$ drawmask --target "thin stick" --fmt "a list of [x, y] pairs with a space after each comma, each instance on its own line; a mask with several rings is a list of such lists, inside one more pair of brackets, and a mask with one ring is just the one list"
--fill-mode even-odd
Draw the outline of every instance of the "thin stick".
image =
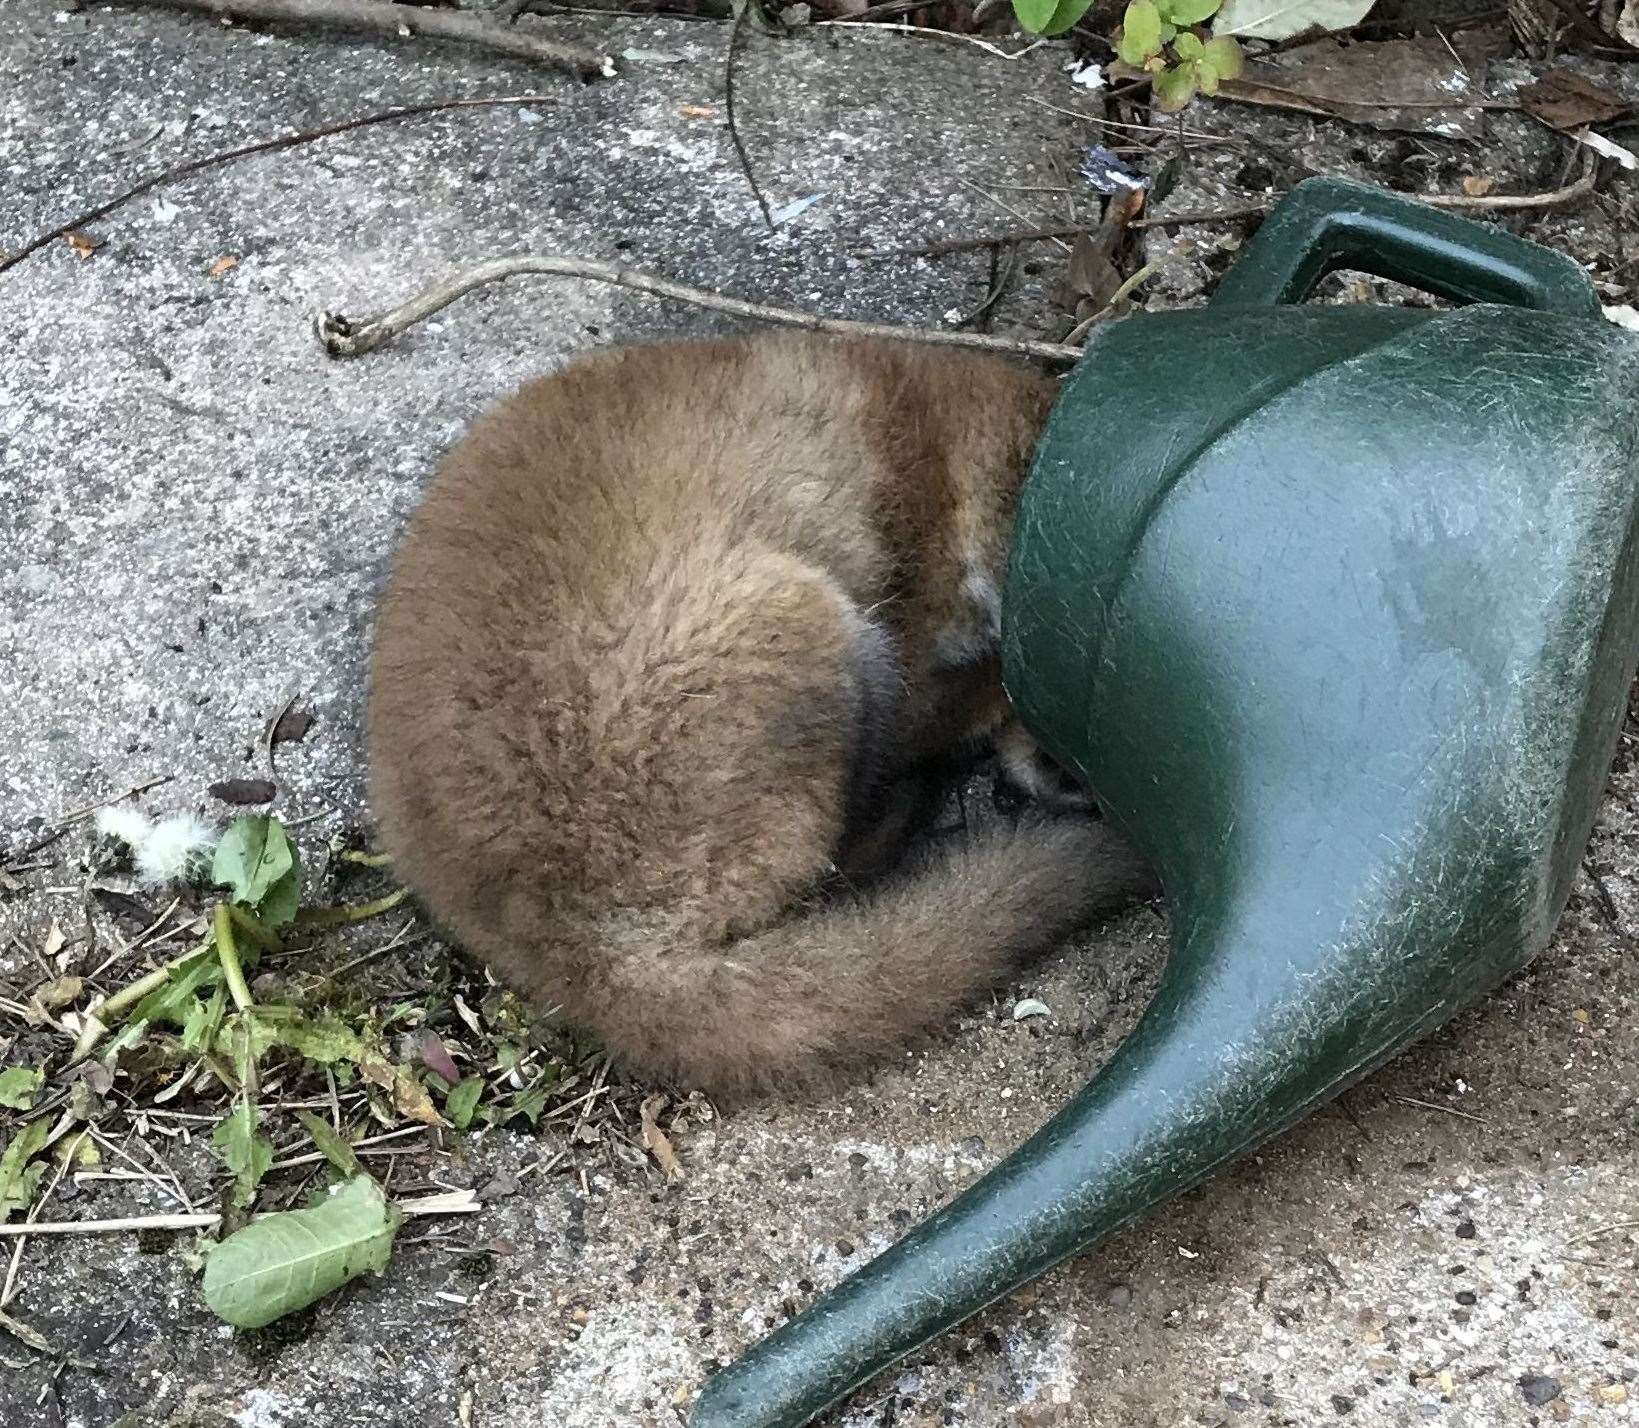
[[736, 120], [734, 85], [734, 69], [746, 14], [760, 0], [736, 0], [726, 50], [724, 74], [725, 113], [727, 130], [741, 169], [758, 205], [767, 228], [772, 232], [775, 227], [771, 210], [756, 180], [749, 156], [739, 132]]
[[1079, 349], [1062, 344], [966, 332], [916, 328], [832, 318], [726, 296], [604, 262], [563, 255], [522, 255], [487, 260], [428, 287], [399, 305], [357, 321], [335, 313], [320, 314], [316, 333], [329, 356], [352, 357], [374, 350], [480, 286], [526, 274], [576, 277], [607, 283], [754, 320], [780, 324], [811, 331], [861, 338], [908, 340], [1033, 357], [1051, 362], [1072, 363], [1082, 355]]
[[[51, 826], [60, 829], [82, 820], [104, 807], [110, 806], [169, 782], [176, 778], [173, 774], [156, 777], [103, 800], [68, 811], [57, 818]], [[45, 242], [49, 242], [80, 222], [90, 220], [82, 219], [70, 224], [35, 242], [18, 254], [0, 262], [1, 272]]]
[[[850, 255], [861, 258], [912, 257], [930, 258], [994, 247], [1052, 238], [1074, 237], [1091, 231], [1091, 224], [1081, 223], [1007, 230], [965, 239], [940, 240], [922, 246], [887, 249], [856, 249]], [[1262, 215], [1268, 212], [1269, 203], [1256, 203], [1213, 210], [1194, 210], [1168, 215], [1141, 217], [1128, 220], [1126, 226], [1130, 228], [1170, 227], [1231, 220]]]
[[1624, 1220], [1610, 1223], [1575, 1235], [1565, 1243], [1571, 1247], [1614, 1232], [1628, 1230], [1639, 1229], [1639, 1220]]
[[[133, 1232], [161, 1229], [181, 1230], [212, 1227], [222, 1219], [219, 1213], [198, 1212], [61, 1222], [42, 1222], [0, 1225], [0, 1237], [23, 1235], [60, 1235]], [[407, 1216], [477, 1213], [483, 1205], [474, 1198], [456, 1204], [450, 1195], [434, 1195], [396, 1202], [399, 1209]], [[265, 1212], [251, 1217], [260, 1219], [273, 1212]]]
[[1486, 1118], [1454, 1107], [1446, 1106], [1413, 1097], [1399, 1096], [1395, 1098], [1402, 1104], [1431, 1111], [1440, 1112], [1482, 1124], [1487, 1124]]
[[832, 26], [849, 28], [865, 34], [881, 33], [942, 40], [970, 45], [1005, 61], [1016, 61], [1043, 47], [1068, 48], [1061, 40], [1041, 38], [1032, 41], [1015, 51], [1010, 51], [977, 36], [893, 21], [876, 21], [862, 22], [863, 16], [850, 18], [842, 18], [819, 21], [813, 28]]
[[118, 0], [138, 8], [168, 8], [208, 14], [223, 20], [246, 20], [313, 25], [331, 29], [368, 33], [393, 40], [418, 36], [456, 40], [486, 47], [515, 57], [550, 64], [582, 78], [611, 77], [616, 72], [612, 56], [564, 44], [494, 23], [486, 17], [459, 10], [433, 10], [376, 0]]
[[1563, 187], [1532, 195], [1490, 195], [1473, 197], [1465, 195], [1438, 194], [1430, 195], [1412, 195], [1416, 200], [1435, 207], [1458, 209], [1499, 211], [1531, 210], [1565, 206], [1589, 195], [1594, 189], [1598, 175], [1598, 160], [1591, 160], [1584, 165], [1584, 172], [1576, 179]]
[[1194, 210], [1164, 215], [1153, 215], [1130, 220], [1128, 226], [1134, 228], [1169, 227], [1234, 220], [1266, 214], [1271, 205], [1267, 203], [1251, 203], [1215, 210]]
[[[161, 185], [183, 179], [201, 171], [251, 155], [292, 147], [363, 127], [453, 109], [537, 103], [548, 104], [557, 102], [554, 96], [531, 94], [448, 100], [390, 109], [307, 130], [265, 139], [180, 164], [145, 179], [108, 202], [79, 215], [29, 241], [23, 248], [9, 255], [0, 255], [0, 274], [64, 235], [107, 216], [133, 199]], [[103, 806], [126, 798], [173, 778], [167, 775], [104, 802], [62, 816], [57, 826], [79, 819]]]

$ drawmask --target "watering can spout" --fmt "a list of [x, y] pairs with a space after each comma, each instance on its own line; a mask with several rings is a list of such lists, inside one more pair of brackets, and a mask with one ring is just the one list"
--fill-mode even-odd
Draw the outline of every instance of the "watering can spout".
[[[825, 1298], [817, 1309], [788, 1324], [707, 1385], [691, 1417], [692, 1428], [795, 1428], [896, 1359], [1190, 1186], [1301, 1114], [1312, 1094], [1291, 1057], [1265, 1054], [1291, 1033], [1281, 1006], [1246, 1007], [1243, 1023], [1230, 1026], [1177, 960], [1142, 1023], [1091, 1085], [1000, 1167]], [[1257, 1094], [1235, 1094], [1234, 1087], [1257, 1088]]]
[[[694, 1428], [795, 1428], [922, 1343], [1226, 1165], [1492, 989], [1544, 947], [1570, 892], [1617, 739], [1639, 640], [1639, 342], [1600, 319], [1585, 275], [1557, 254], [1374, 191], [1331, 182], [1300, 186], [1260, 230], [1208, 310], [1147, 315], [1103, 328], [1055, 406], [1022, 498], [1004, 605], [1004, 671], [1012, 701], [1047, 750], [1081, 773], [1162, 879], [1174, 941], [1162, 983], [1139, 1026], [1092, 1082], [1022, 1148], [946, 1208], [706, 1385], [693, 1415]], [[1472, 304], [1451, 311], [1294, 306], [1329, 265], [1366, 268]]]

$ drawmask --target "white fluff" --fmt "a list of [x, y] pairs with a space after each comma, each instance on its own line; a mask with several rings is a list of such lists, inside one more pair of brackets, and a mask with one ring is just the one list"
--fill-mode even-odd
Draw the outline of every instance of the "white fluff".
[[138, 881], [151, 886], [189, 877], [202, 869], [217, 840], [216, 832], [206, 821], [192, 813], [178, 813], [170, 816], [153, 825], [140, 845], [133, 848], [133, 861]]
[[151, 822], [141, 810], [128, 804], [107, 806], [96, 811], [95, 825], [99, 835], [119, 842], [134, 852], [147, 840], [152, 828]]

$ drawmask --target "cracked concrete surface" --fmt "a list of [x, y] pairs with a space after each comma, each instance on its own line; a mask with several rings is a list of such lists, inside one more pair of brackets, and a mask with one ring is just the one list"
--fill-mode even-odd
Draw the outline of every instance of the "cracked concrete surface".
[[[703, 332], [711, 317], [586, 284], [525, 280], [469, 298], [379, 355], [326, 362], [308, 330], [315, 309], [369, 310], [463, 260], [526, 248], [612, 257], [742, 295], [879, 319], [930, 324], [980, 302], [989, 278], [982, 255], [931, 263], [850, 255], [1014, 222], [961, 182], [1061, 186], [1085, 134], [1033, 98], [1074, 105], [1057, 50], [1009, 63], [960, 43], [831, 30], [750, 45], [740, 80], [743, 126], [772, 204], [824, 196], [773, 236], [763, 230], [721, 128], [721, 28], [583, 18], [540, 23], [636, 52], [622, 79], [585, 88], [462, 48], [230, 30], [181, 16], [6, 0], [0, 22], [0, 247], [11, 246], [167, 161], [339, 116], [447, 96], [541, 91], [538, 105], [430, 116], [260, 157], [155, 192], [89, 229], [102, 246], [84, 262], [59, 242], [0, 279], [0, 835], [22, 843], [55, 813], [161, 774], [149, 808], [203, 807], [207, 782], [245, 771], [264, 721], [296, 690], [320, 722], [282, 756], [280, 813], [363, 817], [358, 732], [371, 600], [390, 544], [436, 457], [474, 413], [516, 382], [573, 352], [658, 331]], [[1639, 924], [1639, 782], [1628, 737], [1590, 855], [1612, 907], [1585, 885], [1539, 965], [1261, 1155], [971, 1323], [864, 1391], [835, 1421], [850, 1425], [1451, 1425], [1639, 1421], [1638, 1234], [1638, 1162], [1639, 980], [1627, 929]], [[12, 1309], [99, 1367], [53, 1372], [13, 1342], [0, 1342], [0, 1420], [10, 1424], [449, 1425], [675, 1425], [708, 1372], [832, 1284], [1022, 1141], [1131, 1027], [1165, 955], [1165, 922], [1145, 909], [1094, 932], [955, 1024], [948, 1039], [829, 1101], [741, 1108], [679, 1138], [683, 1183], [617, 1160], [580, 1179], [528, 1174], [463, 1231], [486, 1255], [453, 1256], [433, 1239], [291, 1325], [237, 1338], [204, 1311], [179, 1239], [64, 1239], [30, 1247]], [[466, 1178], [479, 1183], [541, 1163], [555, 1139], [491, 1131], [473, 1138]], [[0, 930], [36, 947], [50, 918], [78, 907], [35, 880], [0, 904]], [[84, 1190], [62, 1217], [169, 1208], [142, 1183]], [[1037, 331], [1055, 263], [1050, 257], [1003, 303], [998, 328]], [[1051, 1017], [1013, 1022], [1013, 998], [1044, 1000]], [[7, 938], [0, 978], [27, 965]]]

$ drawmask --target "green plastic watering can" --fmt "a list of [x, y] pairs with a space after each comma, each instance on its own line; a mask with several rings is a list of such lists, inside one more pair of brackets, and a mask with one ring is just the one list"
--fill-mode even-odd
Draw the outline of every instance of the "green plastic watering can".
[[[691, 1418], [695, 1428], [796, 1428], [926, 1341], [1244, 1155], [1488, 992], [1545, 947], [1569, 894], [1613, 754], [1639, 644], [1635, 498], [1639, 483], [1639, 339], [1604, 321], [1588, 279], [1572, 260], [1506, 234], [1355, 184], [1322, 178], [1299, 185], [1266, 221], [1205, 309], [1142, 315], [1103, 328], [1066, 383], [1023, 494], [1003, 613], [1006, 686], [1032, 731], [1059, 760], [1079, 771], [1162, 877], [1175, 939], [1163, 981], [1141, 1024], [1084, 1091], [1017, 1152], [957, 1200], [708, 1383]], [[1455, 310], [1298, 306], [1325, 272], [1359, 268], [1456, 301]]]

